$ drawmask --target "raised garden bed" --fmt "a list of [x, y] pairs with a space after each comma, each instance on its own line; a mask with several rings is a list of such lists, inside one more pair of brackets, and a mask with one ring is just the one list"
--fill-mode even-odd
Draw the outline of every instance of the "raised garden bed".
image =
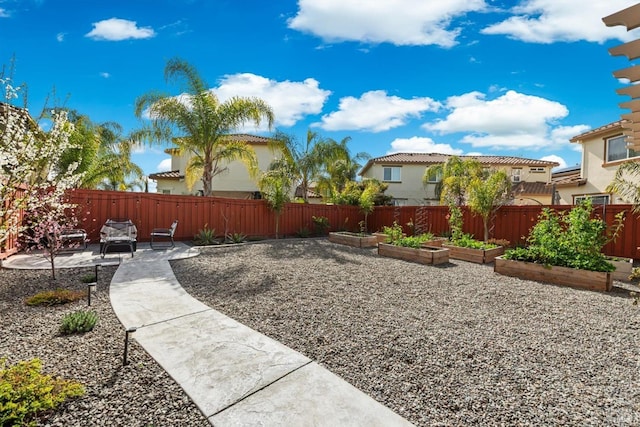
[[495, 258], [503, 254], [504, 254], [504, 246], [499, 246], [495, 248], [487, 249], [477, 249], [457, 246], [445, 243], [441, 246], [450, 250], [450, 258], [462, 260], [481, 264], [493, 262]]
[[616, 270], [612, 272], [613, 279], [616, 280], [629, 282], [629, 277], [632, 272], [633, 266], [633, 259], [629, 258], [617, 258], [615, 259], [608, 259], [606, 260], [615, 266]]
[[431, 264], [435, 265], [449, 262], [449, 250], [439, 247], [425, 247], [417, 248], [405, 247], [384, 243], [378, 243], [378, 255], [424, 264]]
[[378, 244], [378, 240], [376, 236], [372, 235], [364, 235], [359, 233], [345, 232], [330, 232], [329, 235], [329, 241], [333, 243], [341, 244], [350, 246], [355, 247], [363, 248], [374, 247]]
[[583, 270], [579, 269], [555, 266], [547, 266], [540, 264], [523, 261], [509, 260], [498, 257], [495, 259], [494, 272], [505, 275], [525, 279], [597, 291], [610, 291], [612, 287], [613, 274], [609, 272], [602, 272]]

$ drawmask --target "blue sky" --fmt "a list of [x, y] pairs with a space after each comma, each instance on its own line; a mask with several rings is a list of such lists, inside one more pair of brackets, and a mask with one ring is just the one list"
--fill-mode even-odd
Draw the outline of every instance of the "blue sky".
[[[568, 139], [587, 130], [618, 120], [622, 112], [617, 103], [629, 100], [614, 93], [627, 83], [616, 80], [611, 72], [632, 65], [623, 57], [610, 57], [608, 48], [639, 37], [638, 30], [628, 32], [622, 27], [605, 27], [601, 18], [637, 3], [624, 0], [495, 0], [280, 0], [276, 1], [208, 0], [114, 0], [107, 1], [53, 0], [0, 0], [0, 64], [8, 65], [15, 55], [14, 82], [28, 84], [28, 102], [31, 112], [39, 111], [49, 96], [88, 116], [95, 122], [118, 121], [128, 133], [141, 125], [132, 112], [136, 97], [154, 89], [178, 96], [181, 87], [164, 82], [163, 71], [167, 60], [176, 56], [192, 63], [222, 101], [233, 95], [261, 97], [274, 108], [277, 128], [303, 141], [308, 128], [337, 140], [350, 136], [352, 153], [364, 151], [375, 157], [394, 152], [436, 152], [454, 154], [510, 155], [558, 161], [562, 166], [580, 163], [580, 149]], [[132, 157], [147, 174], [169, 169], [162, 145], [142, 146]], [[269, 130], [250, 128], [238, 131], [269, 135]]]

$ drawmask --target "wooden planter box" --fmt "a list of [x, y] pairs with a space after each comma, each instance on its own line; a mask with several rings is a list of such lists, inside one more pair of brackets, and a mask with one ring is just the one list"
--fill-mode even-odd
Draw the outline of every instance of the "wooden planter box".
[[611, 274], [614, 280], [624, 281], [629, 282], [629, 275], [631, 274], [633, 267], [633, 259], [626, 258], [618, 260], [607, 259], [607, 261], [614, 265], [617, 269]]
[[377, 245], [378, 241], [376, 236], [370, 235], [361, 235], [357, 233], [345, 232], [330, 232], [329, 235], [329, 241], [335, 243], [361, 248], [374, 247]]
[[611, 291], [613, 278], [612, 273], [606, 272], [598, 272], [564, 267], [552, 266], [548, 267], [543, 265], [529, 262], [503, 259], [502, 257], [495, 258], [494, 272], [505, 275], [525, 279], [597, 291]]
[[444, 243], [441, 247], [449, 249], [451, 258], [482, 264], [493, 262], [495, 258], [503, 254], [504, 254], [504, 247], [500, 246], [490, 249], [476, 249], [456, 246]]
[[419, 249], [406, 247], [396, 246], [391, 244], [379, 243], [378, 246], [378, 255], [425, 264], [431, 264], [435, 265], [449, 262], [449, 250], [438, 247], [423, 247]]
[[[380, 232], [376, 232], [371, 235], [376, 236], [378, 244], [379, 243], [386, 243], [386, 240], [388, 236], [384, 233]], [[403, 232], [402, 237], [406, 237], [406, 234], [404, 233]]]

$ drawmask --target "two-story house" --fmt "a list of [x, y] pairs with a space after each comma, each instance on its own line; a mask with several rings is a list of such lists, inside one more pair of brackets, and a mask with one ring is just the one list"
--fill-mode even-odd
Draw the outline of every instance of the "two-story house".
[[[221, 197], [246, 199], [259, 198], [260, 194], [256, 180], [251, 177], [245, 164], [240, 161], [233, 161], [220, 166], [227, 169], [224, 172], [214, 177], [212, 182], [213, 196]], [[150, 174], [149, 178], [155, 180], [157, 184], [157, 192], [165, 194], [197, 195], [202, 194], [203, 187], [201, 180], [196, 181], [192, 190], [188, 189], [185, 180], [185, 171], [190, 158], [189, 154], [180, 154], [176, 148], [169, 148], [164, 151], [171, 156], [171, 171]], [[277, 158], [278, 153], [273, 151], [269, 144], [269, 138], [260, 136], [241, 134], [228, 135], [228, 139], [243, 141], [250, 145], [255, 150], [259, 171], [266, 171], [273, 160]]]
[[556, 189], [560, 204], [574, 204], [588, 197], [592, 199], [594, 203], [603, 204], [616, 204], [627, 203], [615, 194], [607, 193], [606, 188], [613, 180], [619, 165], [632, 160], [640, 161], [640, 153], [628, 148], [620, 120], [612, 123], [596, 128], [573, 137], [570, 142], [582, 145], [582, 160], [580, 168], [575, 168], [564, 171], [558, 171], [552, 178], [552, 183]]
[[[440, 204], [435, 192], [436, 186], [440, 178], [434, 176], [432, 180], [425, 185], [423, 183], [423, 176], [427, 168], [433, 165], [444, 164], [452, 155], [433, 153], [395, 153], [388, 155], [370, 159], [359, 173], [363, 179], [374, 178], [388, 184], [387, 194], [393, 196], [395, 205], [436, 205]], [[513, 183], [514, 204], [524, 205], [529, 204], [540, 204], [547, 205], [552, 203], [552, 189], [547, 184], [551, 179], [551, 169], [559, 165], [555, 162], [507, 156], [457, 156], [463, 159], [471, 158], [480, 162], [486, 169], [503, 169], [510, 176]]]

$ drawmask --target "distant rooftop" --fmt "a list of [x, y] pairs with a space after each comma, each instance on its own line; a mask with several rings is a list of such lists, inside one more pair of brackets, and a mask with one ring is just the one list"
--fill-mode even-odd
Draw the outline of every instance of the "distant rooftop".
[[[365, 173], [373, 164], [417, 164], [432, 165], [445, 163], [452, 155], [436, 153], [394, 153], [369, 160], [359, 173], [361, 175]], [[559, 166], [559, 163], [550, 161], [509, 156], [456, 156], [462, 159], [474, 159], [485, 165], [491, 166], [498, 165], [525, 166], [548, 166], [552, 167]]]

